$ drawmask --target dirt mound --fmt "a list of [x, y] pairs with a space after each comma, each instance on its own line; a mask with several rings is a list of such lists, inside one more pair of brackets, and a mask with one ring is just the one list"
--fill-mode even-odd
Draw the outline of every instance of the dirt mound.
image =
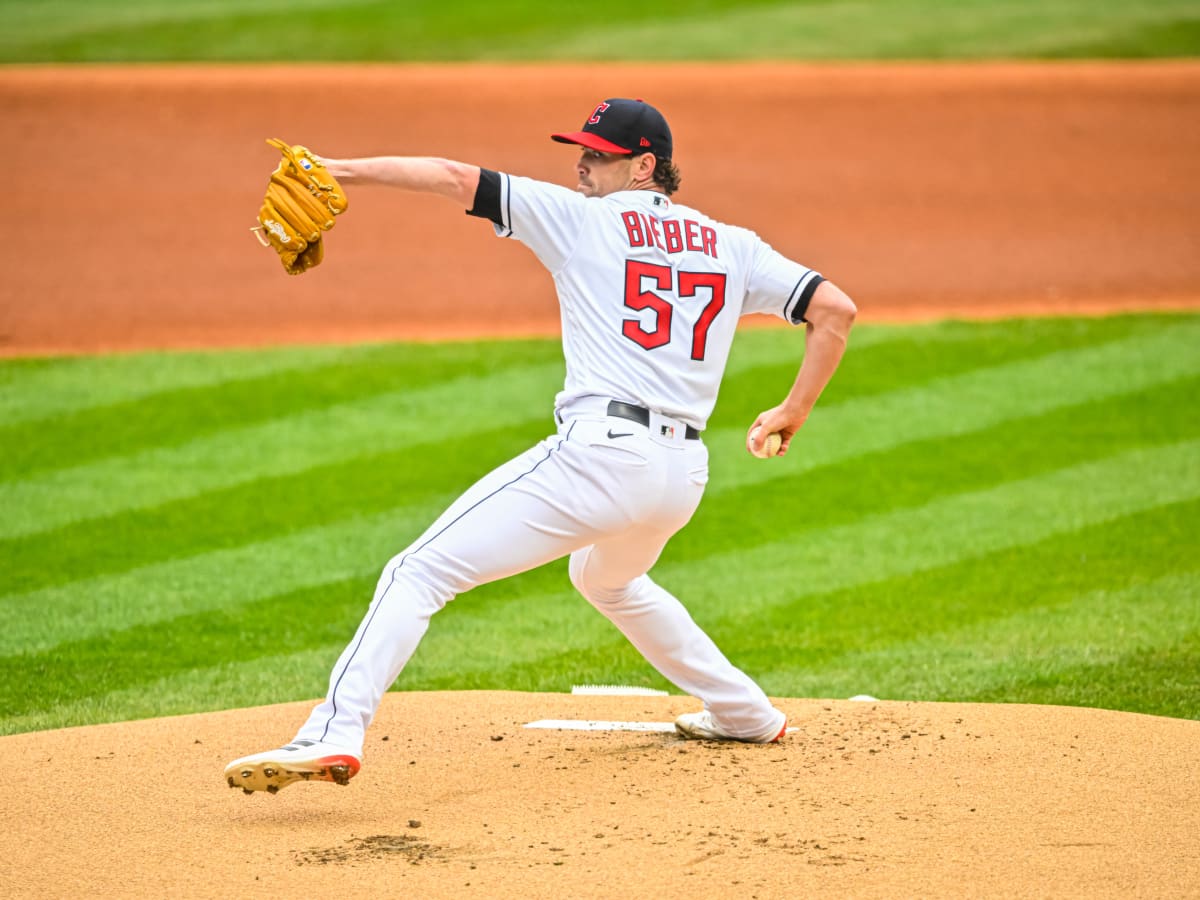
[[756, 746], [688, 742], [661, 732], [534, 730], [522, 726], [541, 719], [666, 722], [697, 705], [687, 697], [586, 697], [561, 694], [452, 692], [388, 694], [368, 737], [364, 770], [345, 788], [323, 783], [293, 785], [274, 796], [229, 790], [221, 776], [229, 759], [285, 742], [312, 706], [304, 703], [3, 737], [0, 746], [12, 772], [0, 849], [0, 877], [11, 897], [142, 896], [686, 897], [1009, 896], [1196, 896], [1199, 892], [1200, 722], [1073, 708], [1000, 705], [778, 700], [798, 730], [778, 745]]

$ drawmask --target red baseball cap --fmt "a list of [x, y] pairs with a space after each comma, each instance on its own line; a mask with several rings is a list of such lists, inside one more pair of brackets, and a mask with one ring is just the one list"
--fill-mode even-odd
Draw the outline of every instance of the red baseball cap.
[[651, 153], [660, 158], [671, 159], [673, 150], [672, 136], [666, 120], [658, 110], [640, 99], [610, 98], [597, 105], [580, 131], [551, 134], [552, 139], [562, 143], [576, 144], [598, 151], [619, 154]]

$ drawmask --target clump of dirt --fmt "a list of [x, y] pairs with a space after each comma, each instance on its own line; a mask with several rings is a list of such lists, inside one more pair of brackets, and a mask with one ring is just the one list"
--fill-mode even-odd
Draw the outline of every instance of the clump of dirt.
[[296, 862], [300, 865], [314, 864], [325, 865], [349, 864], [398, 855], [414, 865], [429, 859], [438, 858], [442, 853], [439, 849], [410, 835], [379, 835], [350, 838], [340, 846], [310, 849], [296, 854]]

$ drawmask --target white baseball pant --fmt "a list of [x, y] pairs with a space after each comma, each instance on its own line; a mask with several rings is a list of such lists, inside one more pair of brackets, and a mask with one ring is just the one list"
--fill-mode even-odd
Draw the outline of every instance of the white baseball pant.
[[365, 733], [383, 696], [417, 648], [433, 614], [470, 588], [525, 571], [570, 554], [570, 577], [575, 587], [629, 639], [650, 663], [676, 687], [702, 700], [724, 730], [734, 736], [751, 738], [777, 733], [785, 721], [755, 682], [729, 662], [677, 599], [647, 576], [669, 538], [689, 520], [699, 503], [708, 475], [708, 451], [700, 439], [686, 439], [683, 423], [651, 413], [650, 427], [605, 414], [607, 399], [585, 398], [560, 411], [559, 432], [488, 474], [465, 492], [417, 540], [386, 564], [366, 615], [332, 671], [327, 698], [315, 708], [296, 738], [327, 742], [361, 756]]

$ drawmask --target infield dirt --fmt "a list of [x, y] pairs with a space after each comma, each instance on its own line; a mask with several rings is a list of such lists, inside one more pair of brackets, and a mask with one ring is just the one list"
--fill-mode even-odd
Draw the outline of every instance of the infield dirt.
[[854, 296], [865, 322], [919, 316], [1062, 312], [1200, 305], [1200, 63], [1147, 64], [830, 66], [754, 65], [434, 66], [7, 68], [0, 70], [0, 121], [4, 122], [12, 227], [5, 238], [5, 277], [0, 284], [0, 353], [17, 353], [554, 333], [559, 323], [551, 282], [531, 253], [440, 200], [379, 190], [351, 191], [351, 208], [329, 235], [325, 264], [292, 279], [250, 232], [278, 152], [264, 143], [275, 135], [328, 156], [430, 153], [573, 185], [574, 150], [548, 140], [550, 132], [576, 128], [603, 96], [642, 96], [662, 107], [672, 124], [683, 183], [678, 199], [721, 219], [754, 228], [780, 250], [827, 275]]
[[339, 897], [623, 898], [926, 897], [1187, 897], [1199, 894], [1200, 722], [1073, 708], [1001, 705], [779, 700], [799, 731], [774, 746], [687, 742], [667, 733], [536, 731], [522, 726], [541, 718], [661, 722], [698, 706], [689, 697], [615, 698], [543, 693], [389, 693], [367, 739], [364, 768], [345, 788], [326, 783], [292, 785], [273, 796], [228, 789], [220, 773], [229, 759], [288, 740], [311, 706], [305, 703], [4, 737], [0, 749], [11, 763], [0, 871], [8, 896]]
[[[0, 354], [555, 333], [558, 321], [550, 282], [529, 253], [437, 201], [379, 191], [351, 193], [352, 208], [330, 235], [325, 265], [293, 280], [249, 233], [275, 154], [265, 137], [302, 142], [325, 154], [436, 153], [569, 184], [573, 154], [546, 136], [578, 124], [591, 104], [608, 95], [646, 96], [665, 109], [675, 129], [685, 202], [757, 230], [781, 250], [824, 272], [854, 295], [866, 320], [1200, 306], [1200, 64], [1141, 65], [412, 67], [3, 68], [0, 87], [13, 215], [0, 291]], [[10, 776], [0, 837], [0, 880], [6, 896], [679, 897], [1200, 897], [1200, 723], [1096, 710], [1048, 707], [779, 699], [799, 731], [777, 746], [687, 744], [668, 734], [529, 731], [522, 724], [542, 717], [666, 721], [697, 704], [688, 698], [580, 698], [566, 694], [390, 693], [368, 737], [366, 767], [350, 786], [296, 785], [273, 797], [229, 791], [220, 776], [227, 760], [289, 740], [309, 703], [0, 737]]]

